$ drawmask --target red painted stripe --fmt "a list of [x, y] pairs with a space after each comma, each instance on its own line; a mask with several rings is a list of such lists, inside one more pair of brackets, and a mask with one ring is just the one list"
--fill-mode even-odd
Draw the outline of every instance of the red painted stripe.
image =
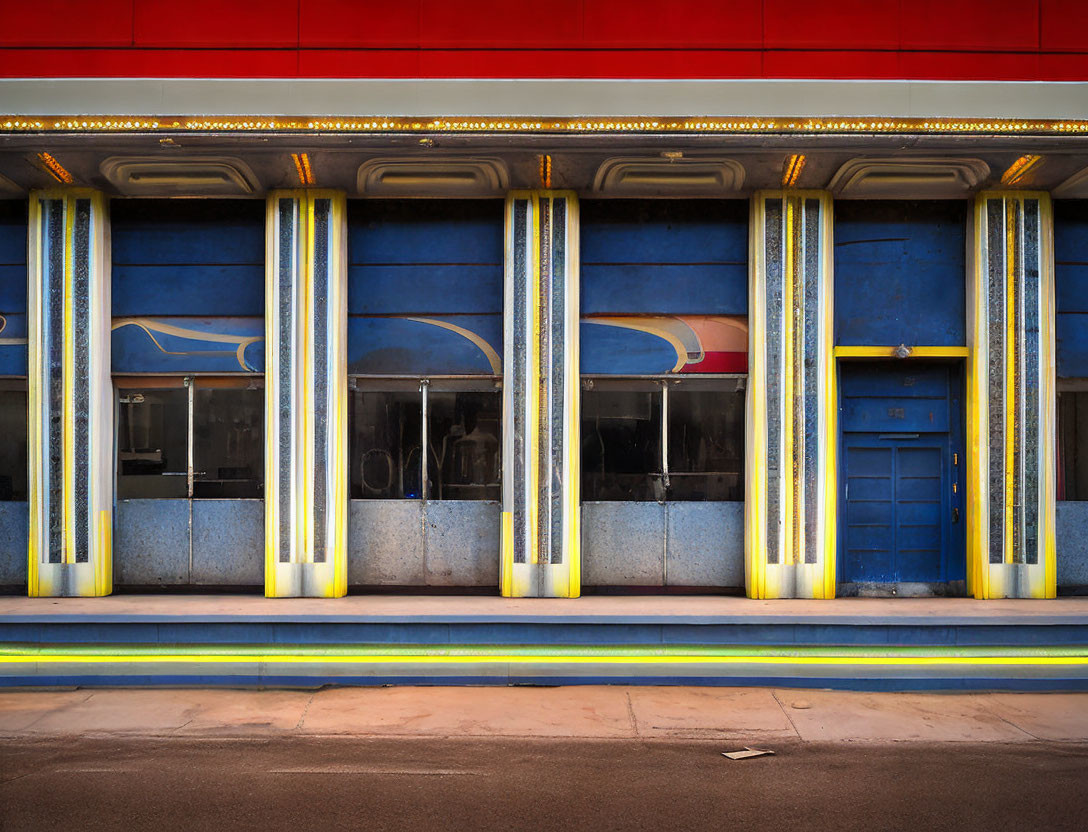
[[763, 78], [958, 80], [1088, 80], [1088, 53], [966, 53], [942, 52], [693, 50], [359, 50], [337, 49], [307, 50], [283, 49], [68, 49], [0, 48], [0, 78], [94, 77], [245, 78], [334, 77], [369, 78], [584, 78], [588, 79]]
[[954, 80], [1088, 80], [1088, 2], [1084, 0], [913, 0], [909, 3], [858, 0], [553, 0], [546, 8], [500, 0], [397, 0], [263, 0], [257, 5], [248, 0], [36, 0], [32, 3], [5, 3], [0, 30], [0, 77], [112, 76], [117, 77], [394, 77], [669, 78], [888, 78]]

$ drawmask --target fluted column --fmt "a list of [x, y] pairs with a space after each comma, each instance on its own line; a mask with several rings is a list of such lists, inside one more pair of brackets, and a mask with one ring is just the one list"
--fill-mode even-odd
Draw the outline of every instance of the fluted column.
[[574, 193], [534, 190], [509, 194], [506, 204], [503, 394], [504, 418], [501, 588], [503, 596], [576, 597], [580, 594], [580, 538], [579, 339], [578, 204]]
[[753, 198], [750, 231], [749, 333], [749, 383], [747, 396], [746, 511], [746, 583], [748, 595], [754, 598], [831, 598], [835, 596], [836, 500], [836, 398], [833, 350], [832, 201], [828, 193], [807, 191], [760, 192]]
[[974, 214], [974, 255], [968, 289], [969, 343], [971, 351], [968, 384], [968, 590], [977, 598], [1039, 598], [1056, 596], [1055, 531], [1055, 307], [1052, 240], [1053, 220], [1049, 194], [1030, 192], [984, 193], [976, 198]]
[[32, 596], [101, 596], [112, 591], [113, 407], [110, 368], [110, 267], [108, 202], [102, 192], [74, 189], [30, 193], [28, 257], [28, 445], [29, 507], [28, 593]]
[[266, 548], [265, 590], [268, 597], [314, 596], [336, 598], [347, 593], [347, 510], [348, 504], [346, 327], [347, 323], [346, 204], [344, 193], [302, 190], [274, 192], [268, 198], [266, 269], [266, 455], [265, 466]]

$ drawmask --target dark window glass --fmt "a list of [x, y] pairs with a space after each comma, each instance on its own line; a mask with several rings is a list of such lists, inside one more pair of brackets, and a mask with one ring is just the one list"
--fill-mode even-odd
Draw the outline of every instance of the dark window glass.
[[502, 409], [501, 394], [496, 392], [433, 392], [428, 395], [429, 444], [430, 448], [428, 498], [442, 500], [501, 500], [501, 469], [500, 460]]
[[27, 497], [27, 396], [25, 389], [16, 389], [0, 387], [0, 501], [25, 501]]
[[584, 390], [581, 397], [582, 497], [583, 501], [648, 501], [664, 499], [663, 470], [661, 455], [661, 390], [643, 392]]
[[1088, 391], [1082, 392], [1063, 392], [1058, 395], [1058, 500], [1082, 501], [1088, 500]]
[[670, 390], [668, 408], [669, 499], [679, 501], [742, 501], [744, 476], [744, 430], [745, 418], [744, 393]]
[[351, 472], [351, 497], [355, 499], [412, 499], [421, 497], [421, 414], [422, 398], [419, 392], [360, 391], [352, 391], [349, 401]]
[[183, 498], [187, 496], [188, 457], [187, 452], [188, 412], [188, 391], [184, 389], [149, 389], [132, 388], [119, 390], [119, 409], [117, 430], [118, 458], [117, 497], [122, 498]]
[[263, 389], [217, 388], [201, 388], [198, 380], [194, 395], [193, 427], [194, 435], [194, 473], [193, 494], [194, 498], [258, 498], [263, 496], [264, 462], [263, 442], [264, 394]]

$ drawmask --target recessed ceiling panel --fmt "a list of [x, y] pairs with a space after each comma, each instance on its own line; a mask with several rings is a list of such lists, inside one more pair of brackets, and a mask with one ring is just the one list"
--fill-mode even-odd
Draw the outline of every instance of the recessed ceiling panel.
[[259, 186], [256, 176], [246, 163], [236, 157], [186, 156], [142, 156], [138, 157], [109, 157], [100, 164], [100, 171], [121, 193], [131, 196], [243, 196], [252, 194]]
[[983, 160], [975, 158], [921, 158], [899, 157], [869, 158], [863, 157], [850, 160], [841, 167], [829, 183], [829, 189], [840, 198], [869, 199], [957, 199], [966, 197], [990, 175], [990, 168]]
[[401, 158], [378, 158], [369, 160], [359, 167], [357, 179], [358, 191], [365, 196], [400, 197], [481, 197], [504, 195], [509, 179], [505, 163], [498, 159], [484, 158], [409, 159]]
[[744, 182], [745, 171], [740, 163], [730, 159], [698, 157], [688, 158], [625, 157], [608, 159], [598, 168], [592, 190], [600, 196], [720, 197], [739, 191]]

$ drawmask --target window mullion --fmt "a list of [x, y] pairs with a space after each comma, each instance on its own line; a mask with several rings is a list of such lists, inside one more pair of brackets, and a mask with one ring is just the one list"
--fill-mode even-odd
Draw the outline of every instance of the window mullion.
[[194, 431], [195, 427], [194, 408], [195, 385], [193, 377], [185, 377], [184, 382], [188, 395], [187, 442], [187, 497], [192, 500], [194, 493]]
[[422, 379], [420, 383], [421, 399], [421, 485], [420, 492], [422, 501], [426, 504], [428, 497], [427, 478], [428, 480], [429, 428], [428, 422], [429, 416], [428, 399], [429, 379]]

